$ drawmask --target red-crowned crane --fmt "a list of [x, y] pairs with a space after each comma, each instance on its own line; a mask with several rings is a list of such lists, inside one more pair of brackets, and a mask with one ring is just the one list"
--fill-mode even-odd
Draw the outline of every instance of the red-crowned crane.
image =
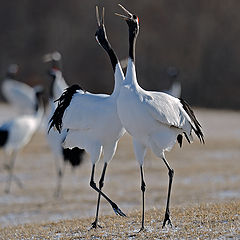
[[[85, 151], [76, 147], [72, 149], [65, 149], [61, 146], [63, 142], [66, 137], [67, 131], [65, 128], [61, 133], [52, 130], [46, 135], [47, 141], [54, 155], [56, 168], [57, 172], [57, 186], [53, 196], [58, 197], [61, 195], [62, 186], [62, 180], [64, 176], [65, 169], [66, 163], [70, 163], [73, 168], [80, 166], [84, 156]], [[51, 77], [51, 81], [49, 99], [48, 118], [47, 116], [48, 122], [55, 111], [57, 104], [53, 101], [57, 100], [68, 86], [63, 77], [59, 61], [61, 60], [61, 56], [59, 52], [55, 52], [50, 54], [45, 55], [45, 61], [51, 61], [51, 69], [47, 72]]]
[[33, 135], [39, 127], [44, 112], [42, 98], [41, 96], [43, 91], [42, 87], [38, 87], [40, 88], [35, 88], [35, 95], [37, 100], [35, 108], [35, 113], [23, 115], [15, 118], [11, 120], [7, 121], [0, 126], [0, 148], [6, 152], [10, 159], [10, 161], [7, 168], [8, 172], [8, 178], [5, 190], [6, 194], [10, 192], [11, 183], [14, 178], [13, 171], [14, 165], [17, 155], [30, 141]]
[[189, 143], [193, 141], [192, 132], [193, 130], [200, 141], [204, 143], [203, 134], [201, 130], [201, 127], [189, 105], [182, 99], [179, 99], [162, 92], [147, 91], [141, 88], [137, 81], [135, 66], [135, 49], [136, 41], [139, 31], [139, 19], [136, 15], [131, 13], [119, 4], [119, 5], [128, 16], [117, 14], [125, 20], [128, 26], [129, 32], [129, 55], [127, 71], [125, 79], [120, 91], [117, 103], [117, 109], [119, 117], [126, 130], [133, 138], [133, 142], [135, 155], [140, 167], [141, 179], [142, 203], [142, 225], [140, 231], [144, 229], [144, 198], [145, 186], [143, 168], [144, 159], [147, 148], [150, 148], [156, 156], [162, 159], [168, 170], [169, 178], [169, 182], [165, 217], [163, 223], [163, 228], [166, 223], [171, 224], [169, 206], [172, 182], [174, 173], [174, 171], [167, 162], [164, 152], [166, 151], [170, 151], [176, 142], [177, 140], [181, 146], [183, 137], [184, 135]]
[[168, 66], [167, 72], [169, 79], [170, 77], [171, 84], [170, 88], [168, 90], [164, 91], [164, 92], [169, 94], [177, 98], [180, 98], [181, 96], [181, 84], [179, 80], [177, 79], [179, 75], [179, 71], [176, 67], [170, 66], [169, 68]]
[[[84, 91], [77, 85], [73, 85], [66, 90], [58, 100], [58, 105], [50, 121], [50, 130], [54, 125], [59, 132], [63, 129], [67, 129], [67, 135], [64, 143], [64, 147], [71, 148], [78, 147], [84, 149], [88, 153], [89, 153], [92, 164], [92, 169], [90, 182], [90, 186], [99, 193], [98, 198], [96, 216], [95, 220], [92, 224], [92, 228], [96, 228], [98, 225], [98, 214], [100, 199], [100, 195], [104, 197], [110, 204], [117, 215], [124, 216], [125, 215], [116, 204], [107, 196], [102, 191], [106, 171], [108, 164], [113, 157], [115, 153], [119, 139], [125, 133], [125, 129], [123, 128], [117, 113], [117, 107], [116, 103], [119, 93], [120, 87], [124, 79], [124, 76], [119, 62], [113, 49], [107, 40], [104, 24], [104, 10], [103, 12], [102, 21], [99, 20], [98, 10], [96, 7], [96, 12], [98, 25], [98, 29], [95, 36], [100, 45], [106, 50], [110, 58], [114, 73], [115, 84], [114, 89], [111, 95], [101, 94], [94, 94]], [[103, 151], [104, 152], [103, 159], [104, 165], [98, 188], [94, 180], [95, 166], [100, 157]]]

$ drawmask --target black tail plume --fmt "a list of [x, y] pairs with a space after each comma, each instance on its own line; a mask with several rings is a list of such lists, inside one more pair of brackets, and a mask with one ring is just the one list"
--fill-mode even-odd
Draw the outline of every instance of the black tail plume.
[[201, 129], [201, 125], [200, 124], [196, 118], [194, 113], [189, 104], [181, 98], [179, 98], [180, 101], [184, 109], [189, 116], [192, 121], [194, 124], [194, 126], [192, 126], [194, 131], [198, 138], [199, 138], [200, 142], [204, 144], [205, 143], [203, 133]]
[[81, 149], [77, 147], [76, 147], [72, 149], [66, 148], [67, 149], [63, 149], [64, 161], [69, 161], [73, 167], [75, 167], [79, 165], [80, 165], [80, 164], [83, 160], [83, 158], [85, 154], [85, 150], [83, 149]]
[[9, 136], [9, 132], [6, 130], [0, 130], [0, 147], [3, 147], [7, 142]]
[[77, 91], [78, 90], [82, 90], [82, 89], [79, 85], [75, 84], [65, 90], [59, 99], [55, 100], [55, 102], [58, 102], [58, 105], [53, 115], [49, 121], [50, 127], [49, 125], [48, 133], [54, 125], [60, 134], [62, 127], [62, 119], [65, 111], [68, 106], [69, 106], [73, 96]]

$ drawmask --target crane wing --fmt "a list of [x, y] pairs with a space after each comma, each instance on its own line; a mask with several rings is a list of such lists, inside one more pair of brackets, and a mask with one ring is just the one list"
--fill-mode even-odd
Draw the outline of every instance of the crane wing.
[[144, 104], [146, 109], [152, 116], [155, 120], [162, 123], [167, 125], [172, 126], [179, 128], [182, 128], [185, 122], [185, 120], [190, 120], [183, 112], [181, 108], [179, 100], [167, 94], [160, 92], [150, 92], [150, 95], [146, 96], [144, 99]]
[[35, 92], [33, 88], [26, 84], [12, 79], [6, 79], [3, 83], [2, 88], [2, 92], [7, 101], [16, 107], [26, 110], [31, 111], [33, 110], [36, 103], [36, 101]]
[[105, 99], [109, 97], [109, 95], [101, 94], [81, 93], [77, 93], [75, 94], [74, 94], [72, 99], [71, 104], [66, 110], [63, 117], [63, 128], [75, 129], [82, 130], [86, 130], [90, 129], [94, 126], [98, 126], [98, 116], [104, 117], [104, 116], [108, 110], [104, 104], [100, 104], [105, 101]]
[[179, 99], [165, 93], [159, 92], [150, 92], [150, 95], [144, 98], [145, 108], [152, 116], [155, 120], [163, 124], [165, 124], [171, 127], [175, 127], [183, 130], [189, 140], [192, 141], [191, 131], [193, 129], [195, 133], [198, 137], [201, 142], [204, 142], [203, 135], [201, 130], [201, 126], [197, 120], [191, 108], [183, 99]]
[[96, 116], [104, 116], [104, 110], [107, 111], [106, 106], [104, 109], [104, 104], [100, 103], [110, 96], [109, 95], [99, 94], [93, 94], [83, 91], [79, 85], [73, 85], [65, 90], [61, 96], [58, 100], [58, 105], [54, 113], [49, 122], [50, 124], [49, 131], [54, 125], [59, 132], [63, 129], [79, 129], [86, 130], [93, 126], [98, 125], [97, 121]]

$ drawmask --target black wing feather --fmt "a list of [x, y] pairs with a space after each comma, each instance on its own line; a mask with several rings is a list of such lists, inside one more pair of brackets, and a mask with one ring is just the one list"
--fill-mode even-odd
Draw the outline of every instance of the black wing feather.
[[[184, 109], [189, 116], [192, 121], [194, 124], [194, 126], [192, 126], [195, 133], [199, 139], [201, 143], [205, 143], [204, 140], [203, 132], [202, 132], [200, 123], [198, 121], [196, 118], [194, 113], [189, 104], [181, 98], [179, 98], [180, 101]], [[185, 135], [186, 137], [186, 134]]]
[[73, 96], [77, 91], [78, 90], [82, 90], [82, 89], [79, 85], [75, 84], [70, 87], [66, 88], [65, 90], [59, 99], [55, 100], [55, 102], [58, 102], [58, 105], [53, 115], [49, 121], [50, 127], [49, 125], [48, 133], [52, 127], [55, 126], [59, 133], [61, 133], [62, 127], [62, 119], [65, 111], [68, 106], [69, 106]]

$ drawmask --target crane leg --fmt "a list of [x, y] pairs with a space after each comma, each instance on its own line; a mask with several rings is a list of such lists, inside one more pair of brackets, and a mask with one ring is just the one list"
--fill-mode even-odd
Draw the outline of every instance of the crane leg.
[[[95, 220], [92, 224], [91, 228], [95, 228], [99, 227], [101, 228], [100, 224], [99, 226], [98, 223], [99, 210], [100, 202], [101, 195], [99, 192], [98, 197], [97, 205], [96, 214]], [[107, 166], [107, 164], [105, 161], [101, 177], [99, 183], [99, 188], [101, 192], [102, 189], [104, 184], [104, 180]]]
[[165, 216], [162, 227], [165, 227], [166, 223], [172, 227], [172, 224], [170, 218], [170, 213], [169, 209], [170, 199], [172, 183], [173, 178], [174, 174], [174, 170], [170, 167], [166, 159], [165, 158], [164, 156], [163, 158], [162, 158], [164, 162], [168, 169], [169, 181], [168, 189], [167, 202], [166, 207]]
[[13, 179], [18, 179], [18, 178], [14, 176], [13, 171], [14, 166], [16, 158], [17, 153], [15, 152], [13, 152], [11, 158], [9, 166], [7, 170], [8, 170], [8, 177], [5, 190], [5, 193], [9, 193], [10, 192], [11, 184]]
[[17, 176], [13, 175], [13, 180], [15, 180], [15, 181], [18, 186], [18, 187], [22, 189], [23, 188], [23, 184], [19, 178]]
[[113, 209], [116, 215], [122, 216], [126, 216], [117, 205], [116, 203], [115, 203], [105, 194], [98, 188], [97, 187], [95, 182], [94, 181], [95, 164], [93, 164], [92, 169], [90, 184], [91, 187], [100, 194], [109, 202]]
[[54, 193], [54, 197], [57, 198], [59, 198], [61, 196], [62, 188], [62, 182], [65, 170], [66, 164], [64, 161], [63, 165], [61, 169], [59, 162], [58, 164], [57, 161], [61, 160], [60, 159], [56, 159], [56, 164], [57, 174], [57, 185], [56, 189]]
[[144, 214], [145, 210], [145, 189], [146, 185], [144, 179], [144, 177], [143, 168], [141, 164], [140, 168], [141, 178], [141, 183], [142, 199], [142, 225], [140, 230], [138, 231], [140, 232], [144, 230], [144, 216], [145, 212]]

